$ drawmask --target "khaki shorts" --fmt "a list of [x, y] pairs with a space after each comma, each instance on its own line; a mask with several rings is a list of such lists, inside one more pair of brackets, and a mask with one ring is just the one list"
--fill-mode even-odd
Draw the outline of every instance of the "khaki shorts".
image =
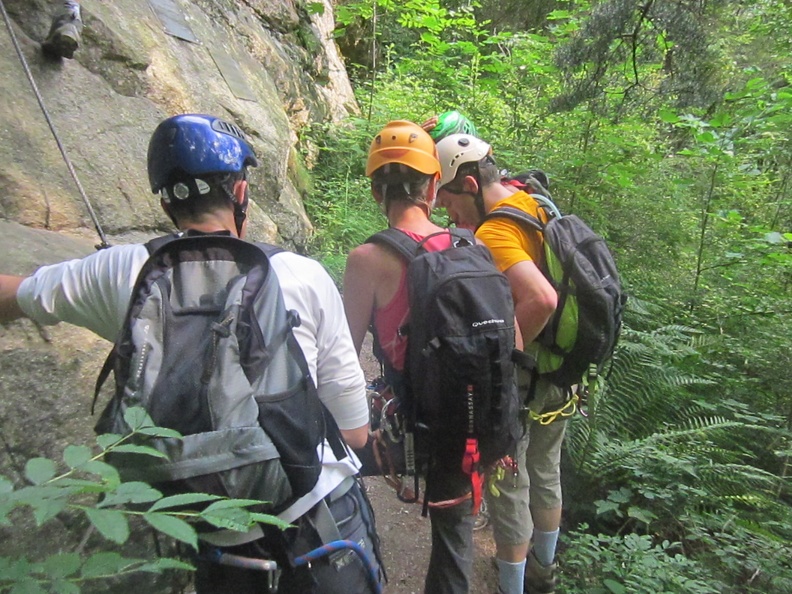
[[[560, 478], [560, 467], [561, 449], [566, 426], [566, 418], [560, 418], [545, 426], [527, 419], [524, 434], [517, 446], [516, 457], [518, 472], [516, 487], [512, 478], [507, 472], [506, 478], [496, 483], [501, 495], [495, 498], [486, 488], [487, 503], [496, 544], [515, 545], [530, 542], [534, 530], [530, 509], [550, 509], [562, 507], [562, 496]], [[536, 412], [555, 411], [565, 403], [563, 390], [540, 379], [530, 408]]]

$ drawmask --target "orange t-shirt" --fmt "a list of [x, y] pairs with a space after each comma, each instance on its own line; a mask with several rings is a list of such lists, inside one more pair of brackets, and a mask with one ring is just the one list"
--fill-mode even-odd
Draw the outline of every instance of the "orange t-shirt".
[[[545, 260], [542, 234], [538, 232], [534, 233], [527, 232], [524, 225], [516, 221], [505, 218], [494, 218], [483, 223], [476, 232], [476, 237], [488, 247], [499, 270], [504, 272], [516, 264], [523, 261], [533, 261], [540, 269], [544, 264]], [[512, 206], [538, 218], [543, 222], [547, 220], [547, 216], [534, 199], [524, 191], [520, 191], [496, 203], [496, 206]]]

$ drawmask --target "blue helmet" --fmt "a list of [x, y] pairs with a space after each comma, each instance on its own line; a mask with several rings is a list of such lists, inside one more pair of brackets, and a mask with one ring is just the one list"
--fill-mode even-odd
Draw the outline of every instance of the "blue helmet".
[[186, 114], [172, 117], [161, 122], [154, 132], [149, 143], [147, 160], [150, 185], [153, 193], [158, 193], [164, 188], [179, 182], [191, 182], [196, 178], [201, 178], [208, 175], [242, 171], [247, 166], [257, 166], [258, 162], [252, 149], [245, 139], [243, 132], [235, 125], [209, 115]]

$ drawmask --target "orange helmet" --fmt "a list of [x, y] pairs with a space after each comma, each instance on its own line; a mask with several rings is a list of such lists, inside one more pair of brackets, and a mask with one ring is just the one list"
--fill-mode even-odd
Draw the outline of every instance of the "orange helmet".
[[393, 163], [404, 165], [427, 175], [439, 175], [441, 170], [434, 141], [428, 133], [416, 124], [405, 120], [397, 120], [389, 123], [380, 131], [371, 143], [366, 168], [366, 175], [370, 177], [376, 170], [385, 165]]

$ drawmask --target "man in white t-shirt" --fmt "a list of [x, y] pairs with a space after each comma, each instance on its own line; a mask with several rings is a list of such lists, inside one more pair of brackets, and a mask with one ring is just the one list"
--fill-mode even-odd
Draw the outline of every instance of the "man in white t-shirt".
[[[149, 144], [148, 169], [152, 191], [161, 195], [161, 206], [184, 235], [222, 234], [245, 238], [248, 197], [246, 167], [258, 165], [254, 154], [238, 127], [213, 117], [193, 114], [170, 117], [159, 125]], [[278, 278], [286, 308], [298, 311], [301, 322], [293, 331], [303, 352], [321, 400], [335, 420], [347, 445], [360, 449], [368, 441], [369, 419], [364, 377], [348, 327], [340, 295], [325, 269], [315, 261], [292, 253], [281, 252], [271, 256], [271, 266]], [[89, 329], [107, 340], [114, 341], [122, 327], [134, 284], [150, 253], [143, 244], [109, 247], [85, 258], [43, 267], [29, 277], [0, 275], [0, 323], [25, 316], [45, 325], [63, 321]], [[359, 559], [342, 564], [323, 557], [303, 569], [283, 568], [279, 593], [319, 591], [324, 594], [373, 591], [372, 575], [380, 576], [377, 543], [371, 508], [357, 480], [358, 462], [352, 453], [338, 460], [330, 447], [319, 447], [323, 468], [314, 488], [278, 516], [298, 527], [288, 539], [294, 556], [325, 542], [317, 526], [327, 523], [327, 510], [336, 524], [336, 535], [359, 544], [372, 564], [368, 567]], [[245, 594], [264, 591], [262, 572], [219, 565], [199, 556], [196, 592]], [[267, 551], [267, 540], [262, 538], [240, 545], [214, 541], [210, 546], [244, 557], [262, 557]]]

